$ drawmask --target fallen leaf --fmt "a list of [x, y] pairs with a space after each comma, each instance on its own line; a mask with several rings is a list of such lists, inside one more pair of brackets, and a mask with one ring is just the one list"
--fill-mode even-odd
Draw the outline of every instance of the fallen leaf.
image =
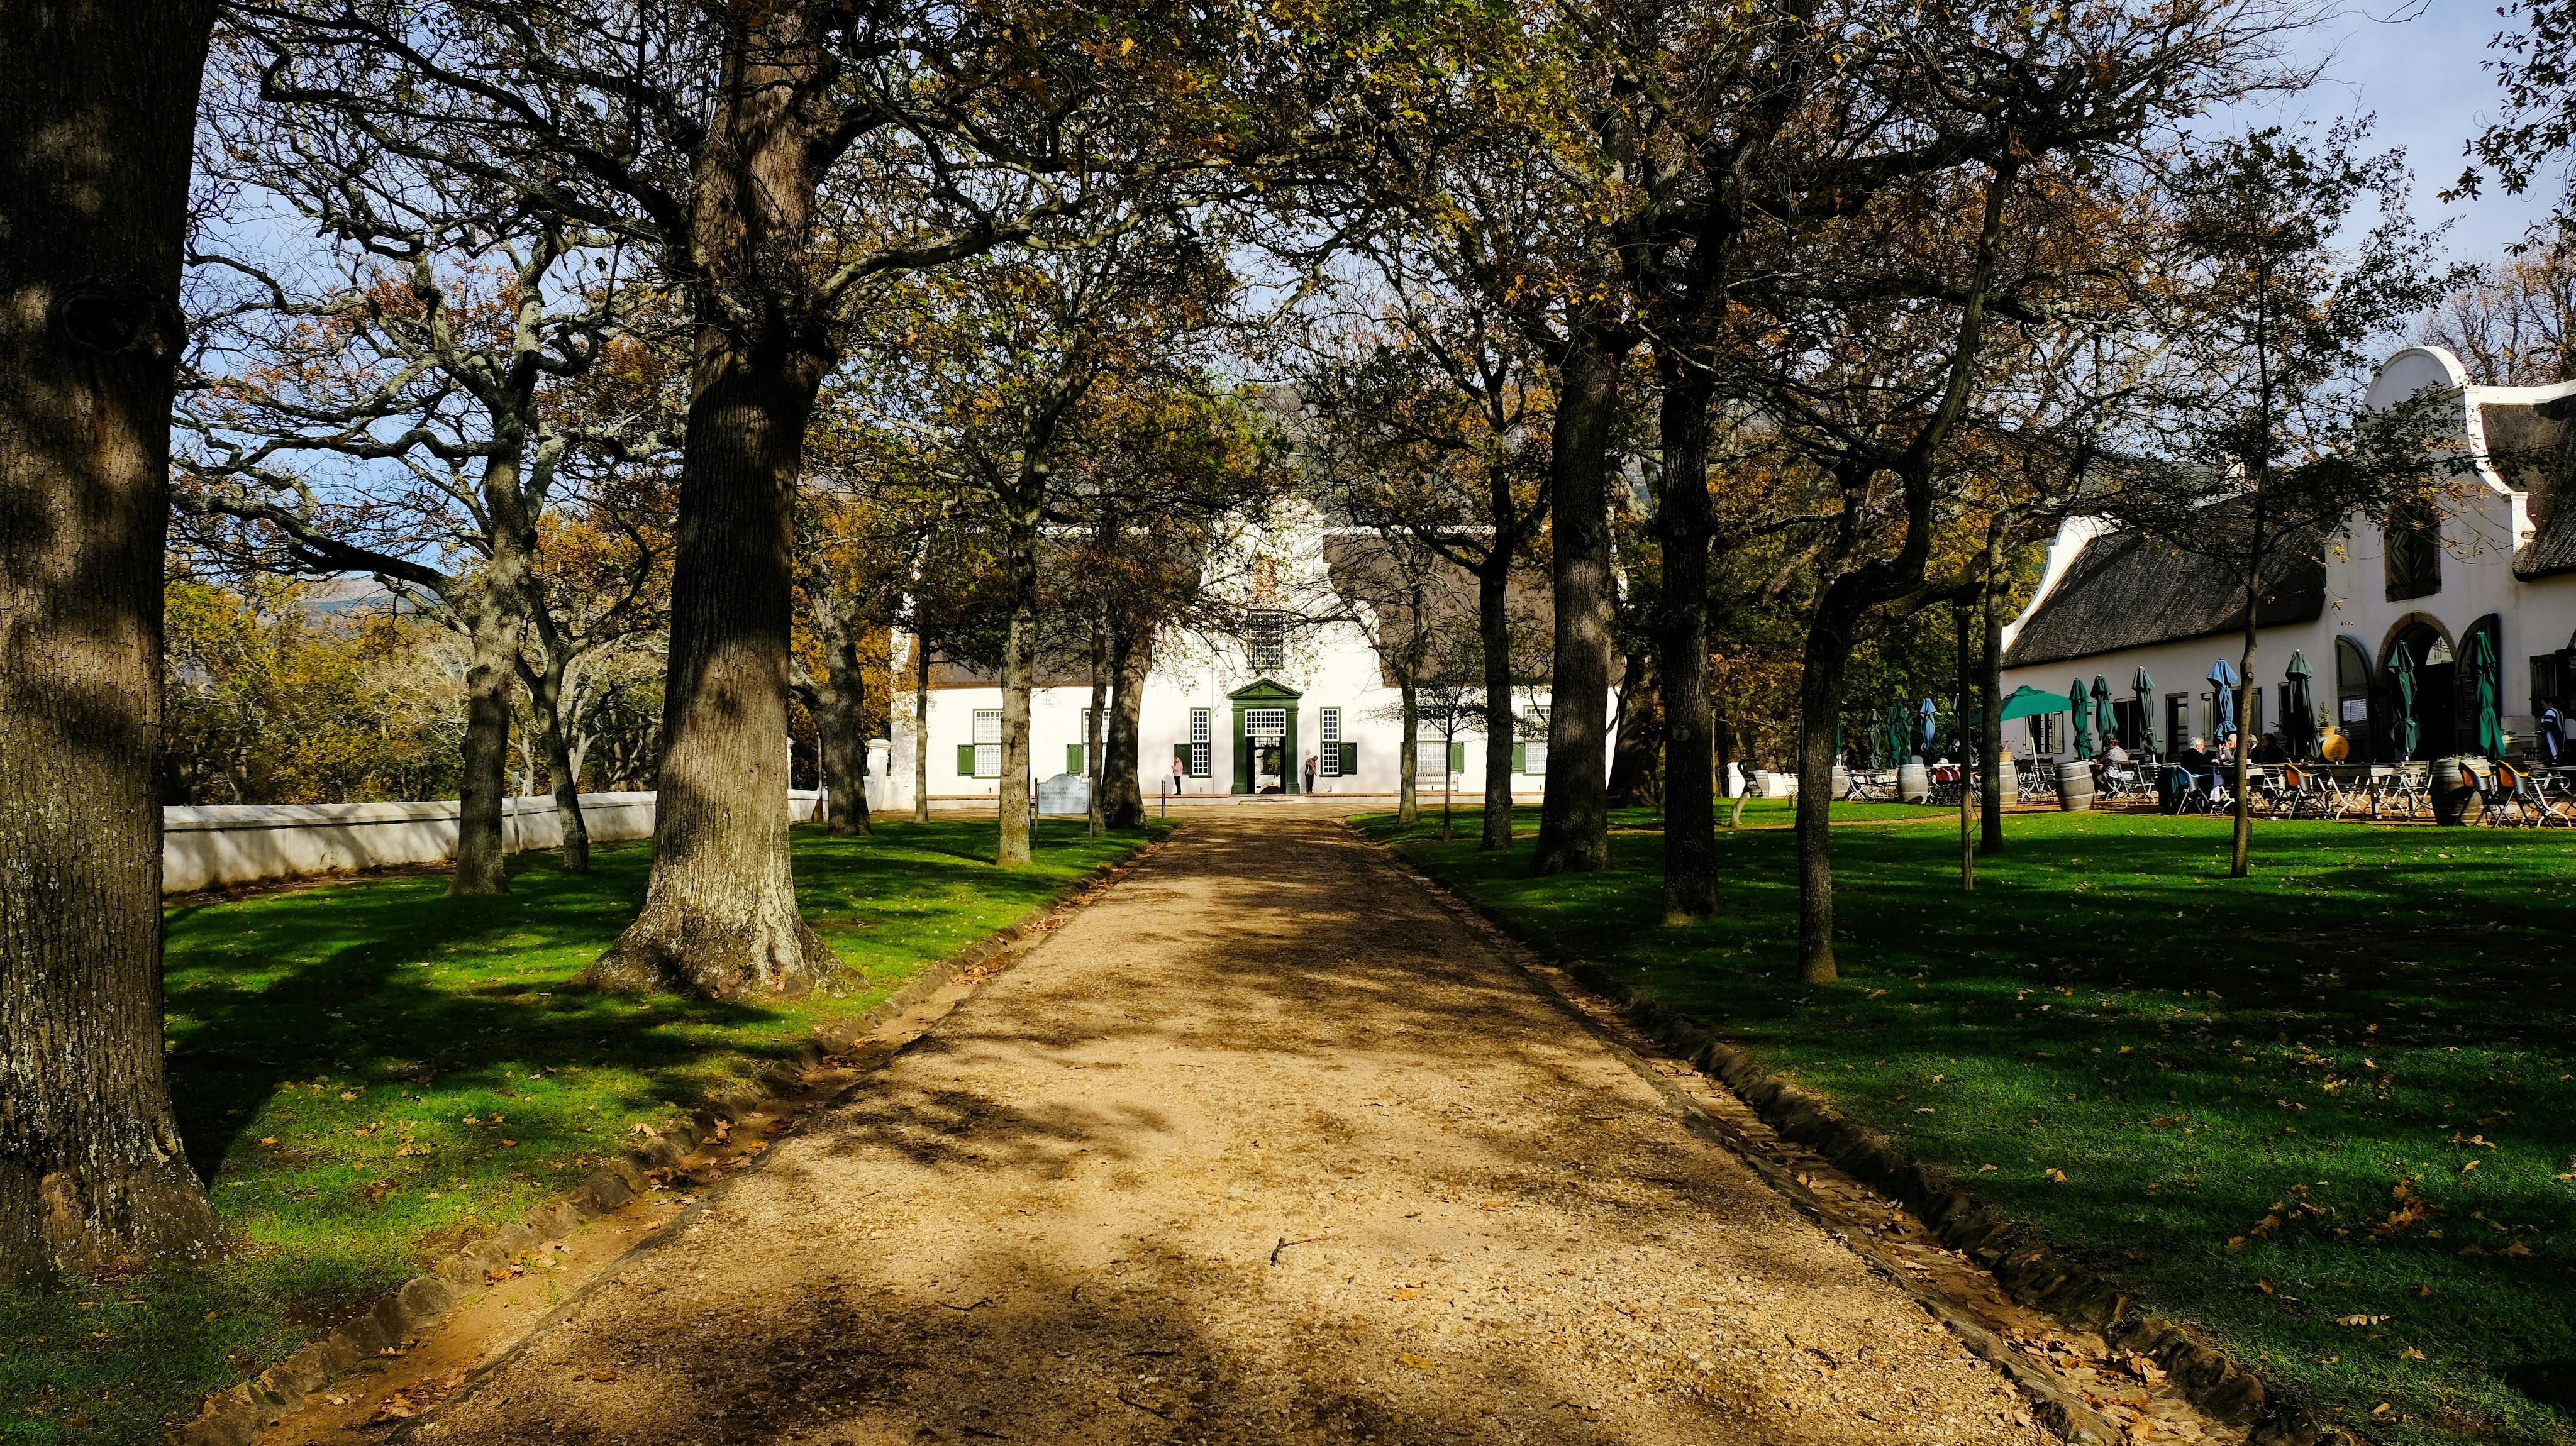
[[340, 1098], [345, 1101], [352, 1101], [359, 1098], [359, 1092], [352, 1090], [345, 1090], [340, 1093]]
[[2062, 1169], [2052, 1167], [2045, 1172], [2045, 1177], [2055, 1183], [2068, 1183], [2068, 1177]]
[[1432, 1368], [1432, 1362], [1425, 1358], [1409, 1354], [1400, 1354], [1397, 1358], [1399, 1364], [1412, 1368], [1427, 1370]]
[[2421, 1361], [2427, 1359], [2426, 1354], [2417, 1348], [2409, 1346], [2399, 1353], [2401, 1359]]
[[2353, 1314], [2335, 1318], [2337, 1324], [2350, 1327], [2367, 1327], [2380, 1325], [2390, 1318], [2384, 1315], [2360, 1314]]

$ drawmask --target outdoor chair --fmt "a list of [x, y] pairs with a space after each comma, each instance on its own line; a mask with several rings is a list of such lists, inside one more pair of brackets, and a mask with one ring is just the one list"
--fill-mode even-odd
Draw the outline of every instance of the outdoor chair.
[[2149, 792], [2142, 780], [2140, 770], [2132, 764], [2106, 766], [2102, 772], [2099, 791], [2102, 801], [2117, 802], [2138, 799]]
[[2571, 776], [2564, 770], [2520, 770], [2526, 810], [2530, 813], [2534, 826], [2576, 826], [2576, 787], [2571, 787]]
[[2019, 797], [2025, 800], [2053, 800], [2056, 796], [2056, 776], [2053, 762], [2015, 760], [2014, 765], [2016, 771]]
[[2278, 766], [2274, 816], [2294, 818], [2324, 818], [2334, 816], [2328, 783], [2310, 771], [2294, 764]]
[[1936, 765], [1931, 772], [1931, 784], [1926, 804], [1936, 807], [1956, 807], [1961, 800], [1961, 795], [1966, 783], [1966, 770], [1957, 765]]
[[2177, 814], [2205, 813], [2210, 811], [2211, 795], [2205, 784], [2205, 776], [2178, 765], [2169, 765], [2166, 770], [2166, 788], [2169, 794], [2171, 811]]

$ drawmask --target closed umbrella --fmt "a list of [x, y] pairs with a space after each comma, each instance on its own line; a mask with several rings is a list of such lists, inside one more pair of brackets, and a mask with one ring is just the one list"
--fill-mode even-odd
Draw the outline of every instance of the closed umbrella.
[[2464, 662], [2472, 670], [2478, 708], [2477, 747], [2481, 755], [2492, 760], [2502, 756], [2503, 744], [2499, 705], [2500, 681], [2497, 655], [2487, 632], [2480, 630], [2471, 634]]
[[1907, 744], [1910, 726], [1901, 704], [1890, 703], [1885, 720], [1885, 736], [1889, 754], [1889, 766], [1901, 766], [1908, 752]]
[[2161, 742], [2153, 726], [2153, 681], [2145, 668], [2141, 666], [2134, 671], [2133, 692], [2138, 710], [2142, 746], [2145, 751], [2160, 754], [2162, 750]]
[[2410, 647], [2402, 641], [2391, 647], [2387, 660], [2387, 666], [2391, 688], [2394, 695], [2396, 716], [2391, 734], [2398, 762], [2412, 761], [2419, 742], [2420, 726], [2415, 714], [2417, 683], [2415, 663]]
[[2282, 721], [2287, 743], [2293, 756], [2304, 760], [2309, 757], [2315, 737], [2315, 721], [2310, 692], [2311, 669], [2302, 651], [2294, 651], [2285, 673], [2285, 707]]
[[2215, 662], [2206, 679], [2213, 684], [2216, 716], [2216, 736], [2211, 741], [2213, 746], [2235, 729], [2235, 690], [2242, 680], [2233, 665], [2223, 658]]
[[2073, 682], [2068, 693], [2069, 707], [2073, 715], [2074, 735], [2074, 749], [2077, 759], [2090, 759], [2095, 751], [2093, 730], [2091, 726], [2092, 712], [2088, 691], [2080, 678]]
[[2102, 675], [2096, 675], [2091, 690], [2096, 733], [2106, 752], [2116, 735], [2115, 713], [2112, 707], [2110, 686]]
[[1920, 738], [1924, 755], [1928, 760], [1932, 753], [1934, 741], [1937, 735], [1936, 705], [1933, 699], [1925, 698], [1920, 705]]

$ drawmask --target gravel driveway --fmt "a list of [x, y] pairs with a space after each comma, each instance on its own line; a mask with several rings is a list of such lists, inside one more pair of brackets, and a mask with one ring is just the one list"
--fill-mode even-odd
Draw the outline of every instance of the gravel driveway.
[[730, 1184], [679, 1238], [639, 1256], [427, 1421], [431, 1443], [930, 1442], [2043, 1442], [2003, 1380], [1725, 1153], [1686, 1134], [1656, 1095], [1400, 873], [1333, 822], [1206, 809], [1149, 861], [855, 1091]]

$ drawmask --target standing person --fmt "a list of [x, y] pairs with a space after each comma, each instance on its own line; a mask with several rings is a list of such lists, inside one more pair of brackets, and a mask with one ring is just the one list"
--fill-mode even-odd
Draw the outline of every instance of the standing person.
[[1318, 765], [1318, 756], [1311, 751], [1304, 759], [1302, 765], [1303, 791], [1309, 795], [1313, 794]]
[[1183, 780], [1185, 776], [1185, 767], [1181, 758], [1175, 755], [1171, 764], [1171, 794], [1177, 798], [1182, 792]]
[[2566, 721], [2557, 698], [2542, 699], [2543, 705], [2536, 721], [2537, 739], [2542, 762], [2552, 768], [2563, 766], [2567, 761]]

